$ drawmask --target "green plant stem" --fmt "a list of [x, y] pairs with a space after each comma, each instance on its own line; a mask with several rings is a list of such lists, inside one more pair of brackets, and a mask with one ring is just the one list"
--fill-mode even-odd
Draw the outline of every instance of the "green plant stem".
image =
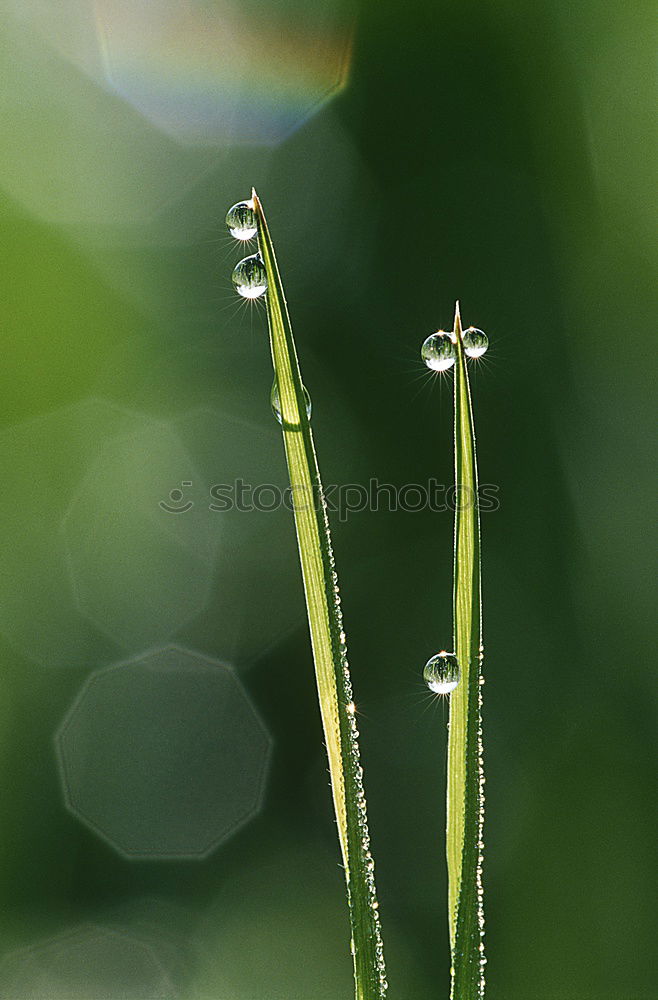
[[481, 667], [483, 651], [481, 629], [480, 528], [477, 496], [478, 482], [473, 415], [459, 309], [457, 303], [453, 333], [457, 351], [454, 378], [454, 436], [456, 503], [454, 547], [454, 586], [453, 601], [454, 649], [461, 668], [461, 681], [450, 697], [447, 779], [447, 823], [446, 846], [448, 873], [448, 910], [452, 959], [451, 996], [455, 1000], [476, 1000], [484, 995], [483, 912], [481, 875], [482, 865], [483, 782], [481, 720]]
[[355, 715], [335, 569], [325, 503], [294, 340], [275, 254], [261, 202], [254, 190], [252, 196], [258, 227], [258, 245], [267, 275], [267, 311], [273, 366], [278, 385], [284, 445], [292, 492], [295, 524], [303, 579], [321, 715], [329, 763], [333, 799], [345, 872], [352, 937], [352, 950], [356, 1000], [382, 1000], [387, 987], [366, 809]]

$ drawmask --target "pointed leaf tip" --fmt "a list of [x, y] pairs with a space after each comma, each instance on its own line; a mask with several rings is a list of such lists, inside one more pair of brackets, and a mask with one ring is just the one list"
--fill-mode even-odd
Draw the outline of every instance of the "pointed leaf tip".
[[455, 306], [454, 332], [457, 336], [461, 336], [462, 331], [460, 311], [460, 304], [458, 299]]

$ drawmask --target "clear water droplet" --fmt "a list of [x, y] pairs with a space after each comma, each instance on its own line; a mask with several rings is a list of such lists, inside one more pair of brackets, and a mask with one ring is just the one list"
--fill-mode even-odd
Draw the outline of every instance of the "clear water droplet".
[[421, 349], [421, 357], [427, 367], [435, 371], [444, 371], [448, 369], [454, 364], [457, 354], [456, 347], [452, 339], [452, 335], [443, 331], [437, 331], [426, 338]]
[[246, 241], [251, 239], [257, 234], [257, 224], [252, 201], [244, 201], [234, 204], [228, 211], [226, 217], [226, 224], [231, 235], [237, 240]]
[[460, 668], [456, 655], [442, 650], [429, 659], [423, 671], [423, 678], [429, 689], [435, 694], [450, 694], [457, 686], [460, 679]]
[[466, 355], [470, 358], [477, 358], [482, 356], [487, 351], [489, 344], [487, 335], [481, 330], [474, 327], [469, 327], [463, 334], [463, 342]]
[[[279, 424], [282, 424], [282, 419], [278, 383], [276, 378], [272, 386], [270, 399], [272, 411]], [[303, 387], [305, 401], [306, 403], [306, 415], [310, 421], [312, 410], [312, 405], [310, 396], [306, 387]]]
[[232, 280], [237, 293], [246, 299], [255, 299], [263, 295], [267, 288], [267, 280], [265, 268], [260, 256], [256, 254], [245, 258], [238, 263], [232, 272]]

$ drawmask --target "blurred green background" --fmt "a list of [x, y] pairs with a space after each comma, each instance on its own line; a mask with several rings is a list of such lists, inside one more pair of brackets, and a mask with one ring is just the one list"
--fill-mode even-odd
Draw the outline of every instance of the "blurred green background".
[[[256, 186], [268, 213], [291, 309], [325, 483], [451, 483], [451, 379], [429, 376], [417, 354], [425, 336], [451, 321], [456, 297], [465, 322], [486, 329], [492, 346], [472, 375], [481, 480], [499, 486], [500, 510], [482, 514], [485, 645], [487, 995], [500, 1000], [655, 999], [655, 708], [650, 444], [655, 260], [655, 133], [651, 87], [655, 9], [650, 3], [481, 0], [405, 3], [271, 0], [267, 3], [71, 1], [7, 3], [0, 60], [2, 268], [0, 643], [2, 668], [0, 873], [3, 950], [0, 998], [54, 1000], [334, 1000], [351, 996], [349, 934], [290, 513], [209, 512], [211, 485], [235, 481], [285, 485], [284, 453], [268, 406], [271, 377], [264, 308], [238, 302], [229, 279], [240, 252], [223, 227], [224, 212]], [[332, 525], [357, 703], [392, 999], [447, 998], [449, 977], [443, 849], [446, 709], [423, 689], [422, 664], [451, 637], [451, 514], [362, 511]], [[162, 684], [133, 687], [147, 651], [163, 658]], [[243, 717], [269, 731], [272, 749], [245, 737]], [[159, 501], [195, 506], [173, 515]], [[234, 692], [227, 708], [213, 678]], [[126, 841], [103, 826], [104, 809]]]

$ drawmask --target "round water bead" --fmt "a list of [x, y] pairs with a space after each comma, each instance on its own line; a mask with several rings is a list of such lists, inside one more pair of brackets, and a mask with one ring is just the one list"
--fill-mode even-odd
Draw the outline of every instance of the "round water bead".
[[245, 258], [238, 263], [234, 269], [232, 275], [233, 284], [238, 294], [247, 299], [255, 299], [263, 295], [267, 288], [267, 280], [265, 268], [260, 256], [256, 254]]
[[445, 651], [441, 651], [430, 658], [424, 667], [423, 678], [430, 690], [437, 694], [450, 694], [457, 686], [460, 679], [460, 667], [456, 656]]
[[[278, 383], [276, 378], [272, 386], [270, 399], [272, 411], [279, 424], [282, 424], [282, 419]], [[306, 405], [306, 414], [309, 421], [311, 417], [312, 407], [311, 399], [307, 389], [303, 387], [304, 396]]]
[[482, 356], [487, 351], [489, 344], [487, 335], [481, 330], [474, 327], [470, 327], [463, 332], [463, 342], [466, 355], [470, 358], [477, 358]]
[[421, 357], [427, 367], [435, 371], [444, 371], [448, 369], [454, 364], [457, 354], [456, 347], [452, 339], [452, 335], [443, 331], [437, 331], [426, 338], [421, 349]]
[[252, 239], [256, 235], [257, 229], [257, 225], [252, 201], [244, 201], [234, 204], [228, 211], [226, 217], [226, 224], [230, 233], [235, 239], [244, 241]]

